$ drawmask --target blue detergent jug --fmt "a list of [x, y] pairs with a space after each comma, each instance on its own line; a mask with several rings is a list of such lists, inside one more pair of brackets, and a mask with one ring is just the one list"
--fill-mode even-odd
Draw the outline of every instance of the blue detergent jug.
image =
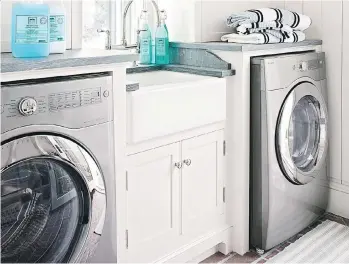
[[50, 45], [49, 38], [50, 34], [49, 19], [49, 8], [47, 4], [31, 3], [14, 3], [12, 7], [12, 36], [11, 40], [12, 48], [12, 53], [14, 57], [24, 58], [35, 57], [44, 57], [49, 55], [50, 51]]

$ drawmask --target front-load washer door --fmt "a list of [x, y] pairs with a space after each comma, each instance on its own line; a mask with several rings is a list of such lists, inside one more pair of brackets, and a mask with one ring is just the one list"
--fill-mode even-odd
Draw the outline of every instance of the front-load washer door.
[[93, 158], [84, 148], [72, 141], [62, 137], [50, 135], [35, 135], [12, 140], [2, 145], [1, 154], [1, 263], [46, 263], [79, 262], [88, 261], [89, 255], [92, 254], [97, 244], [102, 230], [106, 205], [104, 181], [100, 170]]
[[315, 179], [318, 175], [318, 169], [321, 168], [323, 163], [326, 158], [327, 145], [327, 122], [328, 118], [326, 105], [320, 90], [313, 84], [309, 82], [303, 82], [296, 85], [287, 96], [280, 111], [276, 128], [276, 150], [277, 156], [281, 169], [288, 180], [297, 185], [305, 185]]

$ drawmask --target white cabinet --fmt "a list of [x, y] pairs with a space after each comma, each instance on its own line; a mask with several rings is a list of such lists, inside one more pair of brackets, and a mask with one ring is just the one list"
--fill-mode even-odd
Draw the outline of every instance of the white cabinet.
[[182, 158], [183, 162], [182, 175], [182, 229], [184, 235], [195, 236], [203, 234], [211, 230], [220, 225], [222, 220], [219, 216], [223, 214], [223, 172], [224, 168], [223, 159], [223, 147], [224, 135], [222, 130], [218, 132], [213, 133], [187, 140], [182, 142]]
[[126, 225], [127, 241], [126, 245], [127, 249], [128, 262], [147, 262], [152, 261], [160, 257], [174, 249], [178, 239], [179, 231], [179, 184], [180, 170], [173, 165], [180, 160], [180, 144], [176, 143], [128, 157], [128, 166], [126, 174], [127, 179], [126, 194]]
[[224, 156], [223, 152], [224, 138], [224, 131], [218, 131], [129, 156], [127, 164], [126, 177], [126, 248], [127, 262], [149, 262], [156, 261], [221, 226], [225, 224], [223, 205], [224, 169]]

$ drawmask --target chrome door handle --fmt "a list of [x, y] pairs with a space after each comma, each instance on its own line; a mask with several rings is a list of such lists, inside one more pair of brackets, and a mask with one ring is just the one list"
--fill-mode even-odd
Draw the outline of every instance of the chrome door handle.
[[183, 165], [182, 162], [177, 162], [174, 164], [176, 168], [181, 169]]
[[192, 162], [191, 159], [187, 159], [183, 161], [184, 164], [188, 166], [190, 166]]

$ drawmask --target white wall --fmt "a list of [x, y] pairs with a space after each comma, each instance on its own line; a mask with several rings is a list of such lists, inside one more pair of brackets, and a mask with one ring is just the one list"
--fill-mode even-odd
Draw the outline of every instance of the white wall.
[[201, 35], [200, 37], [201, 32], [198, 27], [201, 27], [201, 1], [195, 0], [158, 0], [159, 5], [160, 9], [166, 9], [168, 18], [166, 22], [169, 30], [170, 40], [173, 41], [194, 42], [201, 39]]
[[[11, 31], [12, 9], [12, 3], [16, 1], [13, 0], [0, 0], [1, 10], [1, 52], [11, 52]], [[72, 0], [64, 0], [63, 2], [66, 10], [66, 18], [67, 26], [66, 31], [67, 49], [71, 49], [72, 22], [71, 24], [72, 18]], [[51, 6], [61, 2], [58, 0], [43, 0]]]

